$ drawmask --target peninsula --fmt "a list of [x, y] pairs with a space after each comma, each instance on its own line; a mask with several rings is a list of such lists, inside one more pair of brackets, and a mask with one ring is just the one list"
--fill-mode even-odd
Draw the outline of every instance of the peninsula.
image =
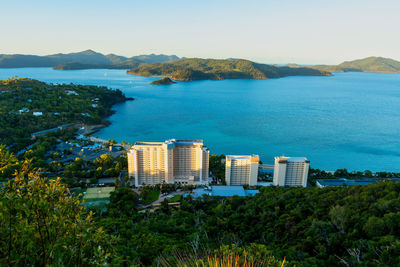
[[25, 78], [11, 78], [7, 80], [0, 80], [0, 144], [13, 145], [19, 149], [31, 143], [31, 134], [37, 132], [57, 127], [60, 125], [81, 123], [91, 125], [105, 125], [110, 124], [105, 118], [113, 114], [112, 105], [134, 99], [132, 98], [127, 98], [123, 92], [119, 90], [112, 90], [103, 86], [98, 86], [67, 84], [49, 84], [36, 80]]
[[126, 72], [129, 74], [144, 76], [166, 76], [179, 81], [212, 80], [239, 79], [260, 79], [279, 78], [289, 76], [331, 76], [331, 72], [304, 67], [299, 67], [293, 68], [286, 66], [277, 66], [257, 63], [247, 60], [240, 59], [236, 60], [202, 59], [198, 58], [188, 58], [170, 62], [147, 64], [141, 64]]

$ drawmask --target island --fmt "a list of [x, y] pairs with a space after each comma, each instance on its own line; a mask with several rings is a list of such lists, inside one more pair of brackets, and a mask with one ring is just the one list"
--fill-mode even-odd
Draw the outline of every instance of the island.
[[346, 61], [338, 65], [315, 65], [310, 67], [318, 70], [332, 72], [365, 72], [388, 73], [400, 73], [400, 62], [389, 58], [377, 57], [367, 57], [367, 58], [350, 61]]
[[155, 85], [169, 85], [177, 83], [173, 81], [168, 77], [164, 77], [166, 78], [162, 78], [162, 79], [151, 82], [150, 84]]
[[127, 73], [136, 75], [152, 77], [163, 76], [168, 76], [175, 80], [182, 81], [209, 80], [242, 79], [259, 79], [280, 78], [288, 76], [331, 76], [331, 72], [305, 67], [299, 67], [293, 68], [286, 66], [281, 66], [262, 64], [243, 59], [235, 60], [204, 59], [196, 58], [187, 58], [170, 62], [156, 63], [148, 64], [150, 63], [141, 64], [134, 68], [130, 69]]

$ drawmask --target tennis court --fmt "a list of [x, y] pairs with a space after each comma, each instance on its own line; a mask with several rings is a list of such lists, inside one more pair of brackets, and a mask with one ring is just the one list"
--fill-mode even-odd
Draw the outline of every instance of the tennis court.
[[82, 194], [85, 196], [83, 198], [84, 200], [101, 199], [109, 198], [110, 197], [110, 193], [114, 191], [115, 189], [115, 187], [96, 187], [92, 188], [87, 188], [86, 192]]

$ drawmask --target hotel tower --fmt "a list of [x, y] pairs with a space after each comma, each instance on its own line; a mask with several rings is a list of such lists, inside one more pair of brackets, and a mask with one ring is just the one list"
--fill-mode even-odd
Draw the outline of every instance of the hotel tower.
[[273, 184], [277, 186], [298, 186], [307, 187], [307, 182], [310, 161], [303, 157], [285, 157], [275, 157], [274, 173], [273, 178]]
[[209, 168], [209, 150], [203, 144], [203, 140], [179, 140], [171, 139], [164, 142], [137, 142], [131, 148], [128, 153], [128, 168], [129, 176], [134, 178], [136, 187], [143, 185], [151, 185], [167, 183], [198, 184], [208, 184]]
[[246, 156], [236, 155], [227, 155], [225, 165], [225, 179], [227, 185], [251, 185], [249, 186], [257, 185], [258, 172], [259, 160], [259, 156], [257, 155]]

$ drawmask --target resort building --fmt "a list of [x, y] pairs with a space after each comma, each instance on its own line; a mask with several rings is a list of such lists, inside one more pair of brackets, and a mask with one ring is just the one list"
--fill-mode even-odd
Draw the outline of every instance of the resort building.
[[209, 187], [198, 187], [195, 189], [193, 191], [190, 195], [195, 199], [202, 197], [205, 195], [213, 197], [231, 197], [235, 196], [244, 197], [251, 197], [259, 193], [259, 190], [254, 190], [244, 189], [243, 186], [213, 186]]
[[128, 168], [129, 176], [134, 178], [135, 186], [160, 184], [167, 183], [198, 184], [208, 184], [209, 178], [209, 150], [203, 144], [203, 140], [179, 140], [171, 139], [164, 142], [137, 142], [131, 148], [128, 153]]
[[257, 185], [258, 172], [259, 162], [259, 156], [257, 155], [246, 156], [236, 155], [227, 155], [225, 163], [225, 179], [227, 185], [251, 185], [249, 186]]
[[307, 187], [307, 181], [310, 161], [303, 157], [285, 157], [275, 157], [274, 173], [273, 180], [273, 184], [276, 186], [298, 186]]

